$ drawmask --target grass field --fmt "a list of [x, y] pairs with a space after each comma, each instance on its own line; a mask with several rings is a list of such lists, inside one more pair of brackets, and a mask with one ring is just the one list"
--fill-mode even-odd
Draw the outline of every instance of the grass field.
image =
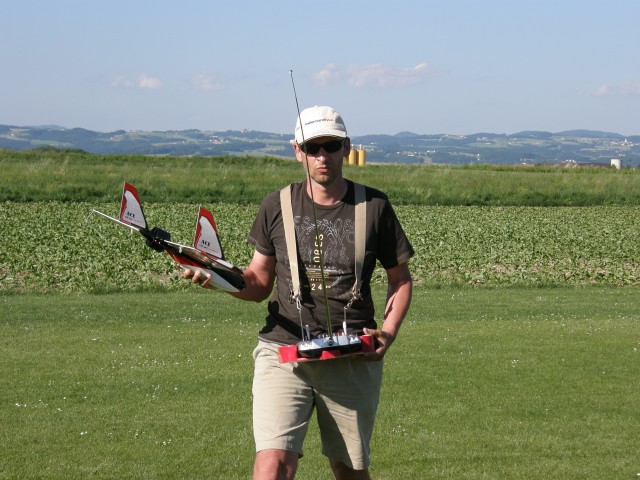
[[[638, 287], [549, 289], [418, 289], [401, 335], [387, 357], [382, 402], [374, 437], [372, 474], [377, 479], [632, 479], [640, 473], [639, 451], [640, 439], [638, 368], [640, 357], [640, 314], [637, 309]], [[203, 478], [242, 479], [250, 476], [253, 453], [250, 410], [251, 354], [265, 305], [240, 302], [220, 292], [206, 292], [195, 288], [185, 292], [103, 295], [1, 295], [0, 348], [0, 478]], [[329, 475], [319, 449], [317, 430], [311, 429], [299, 473], [300, 479], [326, 479]]]
[[[266, 194], [303, 177], [302, 166], [292, 159], [241, 157], [178, 157], [106, 156], [64, 151], [45, 151], [13, 152], [0, 149], [0, 202], [58, 201], [63, 202], [107, 202], [118, 198], [125, 180], [137, 186], [144, 201], [159, 203], [193, 203], [214, 204], [222, 201], [239, 204], [258, 204]], [[491, 165], [468, 167], [370, 164], [363, 168], [345, 165], [345, 177], [380, 189], [389, 195], [395, 205], [498, 206], [563, 206], [640, 205], [640, 175], [637, 170], [537, 168], [509, 167]]]

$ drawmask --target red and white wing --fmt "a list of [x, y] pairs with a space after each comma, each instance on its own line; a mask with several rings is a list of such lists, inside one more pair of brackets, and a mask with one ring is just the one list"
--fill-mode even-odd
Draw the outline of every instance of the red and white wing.
[[141, 202], [136, 189], [133, 185], [125, 182], [124, 184], [120, 215], [120, 220], [125, 223], [131, 225], [146, 229], [147, 225], [142, 208]]
[[194, 239], [194, 247], [199, 250], [218, 259], [224, 259], [224, 257], [215, 222], [212, 213], [203, 207], [200, 207], [196, 224], [196, 229]]

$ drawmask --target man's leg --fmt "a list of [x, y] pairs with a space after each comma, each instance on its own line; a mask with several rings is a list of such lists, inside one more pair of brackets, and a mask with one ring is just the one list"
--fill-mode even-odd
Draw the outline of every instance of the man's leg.
[[253, 480], [293, 480], [297, 469], [299, 455], [295, 452], [291, 452], [283, 450], [272, 449], [268, 449], [257, 452], [254, 465]]
[[322, 442], [322, 453], [329, 459], [336, 478], [369, 478], [367, 469], [370, 463], [370, 444], [379, 398], [383, 367], [383, 362], [368, 362], [355, 359], [345, 358], [320, 363], [325, 371], [324, 381], [316, 383], [316, 411]]
[[371, 480], [368, 469], [360, 470], [354, 470], [349, 467], [342, 462], [330, 460], [331, 467], [335, 480]]
[[260, 342], [254, 351], [255, 368], [253, 386], [253, 425], [256, 448], [256, 455], [254, 465], [254, 479], [292, 479], [303, 451], [303, 443], [314, 406], [313, 390], [309, 385], [303, 374], [303, 368], [295, 368], [295, 364], [289, 363], [283, 364], [278, 361], [278, 345]]

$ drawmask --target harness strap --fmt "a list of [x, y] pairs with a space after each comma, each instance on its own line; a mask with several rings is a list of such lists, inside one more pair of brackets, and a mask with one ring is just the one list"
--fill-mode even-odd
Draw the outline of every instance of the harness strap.
[[366, 196], [365, 187], [360, 184], [354, 183], [355, 191], [355, 254], [355, 283], [353, 289], [353, 297], [348, 306], [356, 299], [362, 299], [361, 292], [361, 282], [366, 246]]
[[298, 265], [297, 248], [295, 237], [295, 232], [293, 224], [293, 216], [291, 200], [291, 185], [280, 190], [280, 196], [282, 216], [285, 232], [285, 237], [291, 273], [292, 289], [290, 293], [290, 301], [293, 302], [295, 300], [298, 304], [298, 308], [300, 308], [300, 301], [301, 295], [299, 273]]

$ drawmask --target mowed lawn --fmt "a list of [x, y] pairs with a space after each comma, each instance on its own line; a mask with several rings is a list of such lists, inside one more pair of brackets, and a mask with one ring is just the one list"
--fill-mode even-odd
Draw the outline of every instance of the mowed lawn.
[[[373, 444], [372, 476], [377, 479], [630, 479], [640, 475], [640, 288], [586, 288], [416, 289], [413, 305], [399, 338], [387, 355], [383, 394]], [[252, 351], [266, 305], [241, 302], [223, 293], [195, 289], [184, 292], [100, 295], [0, 295], [0, 478], [187, 478], [250, 479], [253, 454], [251, 423]], [[298, 479], [330, 478], [314, 426], [309, 433]], [[385, 293], [378, 287], [375, 292], [380, 300]]]

